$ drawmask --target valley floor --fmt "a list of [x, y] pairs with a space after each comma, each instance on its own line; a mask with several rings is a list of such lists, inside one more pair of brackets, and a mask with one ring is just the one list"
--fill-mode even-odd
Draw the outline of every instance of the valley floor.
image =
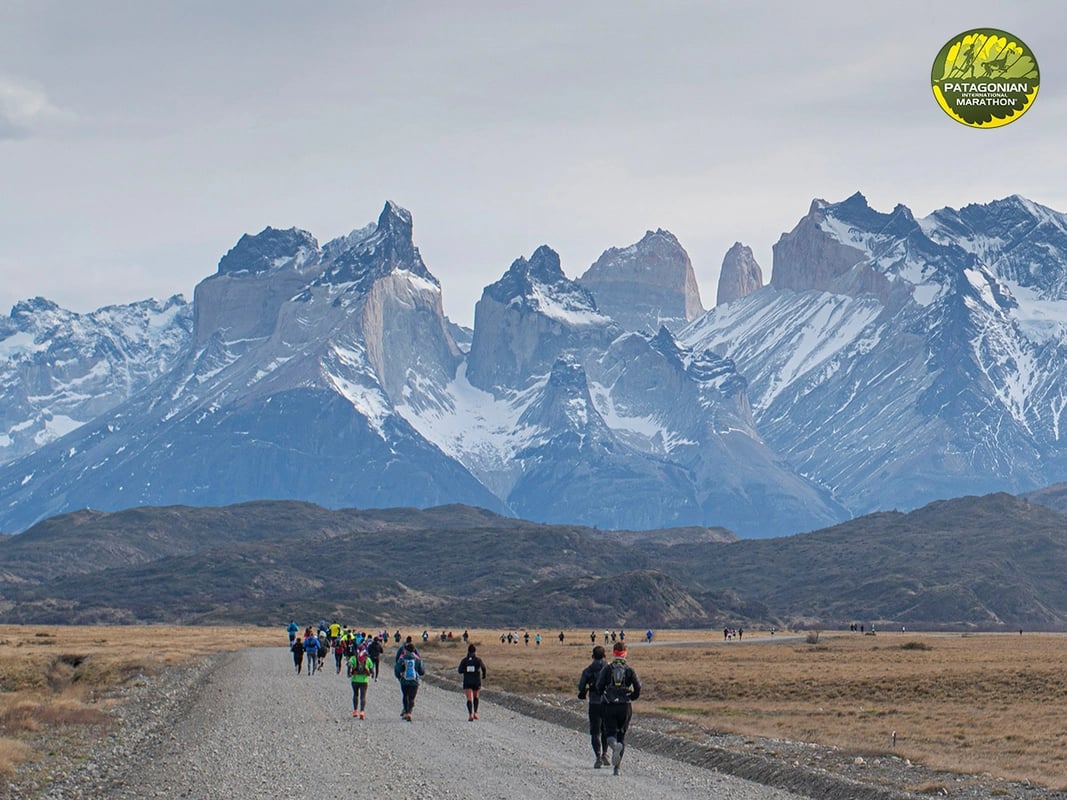
[[358, 783], [415, 798], [516, 798], [603, 797], [653, 799], [712, 796], [726, 800], [789, 800], [800, 797], [840, 800], [892, 799], [918, 796], [902, 790], [959, 798], [1064, 798], [1036, 787], [928, 772], [895, 758], [861, 759], [837, 749], [741, 736], [715, 737], [642, 712], [639, 700], [621, 775], [613, 778], [610, 770], [594, 770], [583, 718], [574, 703], [550, 697], [527, 698], [485, 690], [480, 721], [468, 723], [463, 699], [448, 676], [431, 675], [420, 691], [413, 723], [401, 722], [399, 689], [391, 674], [370, 685], [366, 721], [352, 720], [349, 683], [331, 667], [316, 677], [296, 674], [286, 648], [254, 648], [211, 657], [193, 668], [170, 670], [131, 689], [121, 710], [126, 721], [85, 755], [71, 752], [72, 743], [57, 742], [50, 758], [27, 766], [3, 796], [24, 799], [186, 797], [205, 798], [305, 798], [348, 795]]

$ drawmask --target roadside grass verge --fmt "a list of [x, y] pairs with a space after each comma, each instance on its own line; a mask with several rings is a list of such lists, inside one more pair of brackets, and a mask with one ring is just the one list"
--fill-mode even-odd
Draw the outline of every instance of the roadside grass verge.
[[[743, 640], [723, 642], [721, 632], [709, 631], [657, 632], [656, 644], [630, 643], [629, 660], [645, 684], [634, 715], [650, 713], [698, 726], [709, 732], [818, 743], [861, 754], [895, 755], [939, 770], [1031, 781], [1055, 790], [1064, 790], [1067, 763], [1067, 636], [1062, 634], [900, 633], [878, 631], [877, 636], [822, 631], [816, 646], [800, 638], [747, 631]], [[488, 669], [487, 686], [523, 694], [574, 696], [580, 671], [590, 662], [589, 630], [566, 632], [565, 645], [552, 638], [558, 631], [541, 631], [546, 640], [540, 647], [500, 644], [498, 631], [471, 631]], [[427, 647], [427, 659], [454, 671], [460, 656]]]

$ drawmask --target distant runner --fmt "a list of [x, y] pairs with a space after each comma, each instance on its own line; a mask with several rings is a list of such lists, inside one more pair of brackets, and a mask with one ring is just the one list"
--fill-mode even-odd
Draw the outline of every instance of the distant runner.
[[475, 644], [470, 644], [467, 651], [467, 655], [459, 664], [458, 671], [462, 676], [464, 693], [466, 698], [466, 704], [468, 712], [468, 721], [474, 721], [479, 719], [478, 711], [479, 707], [479, 695], [482, 681], [486, 675], [486, 668], [483, 661], [476, 654], [476, 648]]

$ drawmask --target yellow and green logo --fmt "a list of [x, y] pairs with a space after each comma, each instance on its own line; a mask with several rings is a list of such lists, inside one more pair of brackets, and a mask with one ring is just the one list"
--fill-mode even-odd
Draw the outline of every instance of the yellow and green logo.
[[1018, 37], [1005, 31], [989, 28], [980, 28], [967, 31], [952, 38], [940, 51], [934, 61], [931, 74], [933, 93], [940, 107], [951, 117], [962, 124], [978, 128], [993, 128], [1012, 123], [1028, 110], [1037, 96], [1039, 85], [1039, 68], [1033, 53]]

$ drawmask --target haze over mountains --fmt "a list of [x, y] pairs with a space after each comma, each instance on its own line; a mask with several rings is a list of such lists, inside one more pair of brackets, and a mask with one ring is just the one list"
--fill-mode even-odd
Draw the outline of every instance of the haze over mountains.
[[301, 499], [332, 507], [432, 506], [458, 502], [532, 520], [629, 529], [722, 525], [750, 538], [817, 529], [870, 511], [917, 508], [933, 499], [996, 491], [1023, 492], [1067, 479], [1061, 417], [1067, 402], [1067, 216], [1017, 196], [916, 219], [902, 206], [880, 214], [858, 194], [838, 204], [818, 200], [776, 247], [769, 286], [749, 250], [738, 242], [724, 259], [717, 307], [704, 312], [688, 256], [673, 234], [658, 229], [631, 246], [610, 249], [577, 280], [569, 279], [549, 246], [517, 259], [477, 302], [473, 332], [458, 329], [443, 316], [441, 287], [415, 247], [411, 213], [389, 202], [376, 222], [321, 246], [307, 231], [271, 229], [241, 237], [187, 304], [180, 298], [76, 316], [40, 299], [19, 304], [0, 324], [0, 529], [15, 533], [46, 517], [80, 508], [117, 509], [140, 505], [219, 505], [261, 499]]

